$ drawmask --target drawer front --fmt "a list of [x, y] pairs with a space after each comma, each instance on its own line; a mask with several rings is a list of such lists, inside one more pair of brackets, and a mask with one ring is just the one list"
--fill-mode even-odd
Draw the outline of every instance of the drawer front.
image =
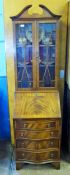
[[16, 148], [22, 148], [28, 150], [33, 150], [31, 151], [35, 150], [39, 150], [51, 148], [59, 148], [59, 139], [49, 139], [51, 140], [47, 139], [49, 140], [44, 140], [38, 141], [40, 140], [35, 141], [29, 140], [17, 140], [16, 143]]
[[28, 130], [24, 131], [26, 130], [20, 131], [22, 130], [17, 130], [16, 129], [15, 134], [16, 139], [21, 139], [25, 138], [30, 139], [37, 139], [35, 140], [40, 139], [44, 139], [48, 138], [46, 139], [53, 138], [59, 138], [60, 136], [60, 132], [55, 130], [51, 131], [46, 131], [48, 130], [43, 131], [39, 132], [41, 131], [37, 132], [39, 131], [36, 132], [32, 131], [26, 131]]
[[37, 121], [33, 121], [29, 120], [31, 121], [26, 121], [22, 119], [18, 120], [18, 119], [14, 121], [15, 130], [16, 129], [24, 129], [33, 130], [37, 130], [50, 129], [59, 129], [60, 125], [60, 124], [59, 120], [46, 120], [44, 121], [40, 120], [42, 121], [35, 120]]
[[60, 155], [58, 150], [56, 151], [55, 149], [54, 151], [52, 150], [48, 152], [28, 152], [24, 151], [26, 152], [22, 151], [17, 151], [16, 154], [16, 160], [19, 161], [19, 160], [28, 161], [36, 163], [39, 163], [51, 161], [55, 160], [53, 161], [58, 160], [59, 160], [60, 156], [58, 155]]
[[17, 162], [19, 160], [31, 161], [35, 161], [36, 157], [35, 153], [29, 152], [25, 152], [27, 151], [23, 152], [25, 151], [16, 151], [16, 158]]

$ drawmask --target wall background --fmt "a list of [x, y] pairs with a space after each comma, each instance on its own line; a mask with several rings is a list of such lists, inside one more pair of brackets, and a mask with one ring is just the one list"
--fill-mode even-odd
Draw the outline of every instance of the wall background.
[[7, 81], [6, 68], [6, 64], [5, 49], [5, 38], [4, 34], [5, 36], [4, 31], [4, 13], [3, 4], [3, 0], [0, 0], [0, 140], [10, 139], [10, 122], [9, 115], [8, 100], [8, 96]]

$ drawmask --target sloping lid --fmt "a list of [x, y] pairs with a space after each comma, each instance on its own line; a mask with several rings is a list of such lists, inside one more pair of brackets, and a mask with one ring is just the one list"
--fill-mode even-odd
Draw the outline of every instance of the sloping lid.
[[46, 92], [17, 92], [15, 95], [14, 113], [14, 118], [59, 118], [61, 117], [60, 102], [59, 95], [58, 91], [51, 91], [53, 92], [50, 91]]

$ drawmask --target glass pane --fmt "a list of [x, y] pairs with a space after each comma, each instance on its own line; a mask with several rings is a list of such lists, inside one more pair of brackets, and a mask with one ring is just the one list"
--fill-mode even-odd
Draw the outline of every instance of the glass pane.
[[26, 23], [22, 24], [16, 24], [16, 49], [17, 65], [17, 78], [18, 88], [29, 88], [33, 87], [33, 83], [32, 68], [32, 25], [31, 23], [27, 24], [29, 23]]
[[54, 87], [55, 85], [55, 64], [56, 48], [56, 24], [54, 23], [55, 24], [51, 23], [40, 23], [39, 26], [39, 86], [42, 87]]

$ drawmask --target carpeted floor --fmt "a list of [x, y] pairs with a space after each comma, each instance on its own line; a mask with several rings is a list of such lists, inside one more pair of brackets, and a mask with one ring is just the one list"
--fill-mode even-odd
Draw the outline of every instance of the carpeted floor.
[[31, 165], [24, 165], [23, 169], [18, 171], [17, 171], [14, 169], [11, 173], [11, 175], [70, 175], [70, 164], [63, 161], [61, 161], [61, 169], [59, 170], [54, 169], [52, 166], [47, 164], [48, 165], [43, 165], [39, 166], [35, 165], [37, 166]]
[[70, 163], [68, 163], [65, 161], [61, 160], [61, 166], [60, 170], [53, 169], [55, 168], [53, 166], [49, 164], [41, 165], [33, 165], [25, 164], [23, 165], [23, 169], [22, 169], [18, 171], [16, 171], [15, 161], [13, 148], [12, 147], [10, 143], [8, 143], [2, 142], [4, 143], [0, 143], [0, 175], [70, 175]]
[[6, 142], [8, 143], [4, 142], [0, 142], [0, 175], [9, 175], [10, 161], [11, 163], [10, 159], [11, 161], [11, 148], [10, 143]]

